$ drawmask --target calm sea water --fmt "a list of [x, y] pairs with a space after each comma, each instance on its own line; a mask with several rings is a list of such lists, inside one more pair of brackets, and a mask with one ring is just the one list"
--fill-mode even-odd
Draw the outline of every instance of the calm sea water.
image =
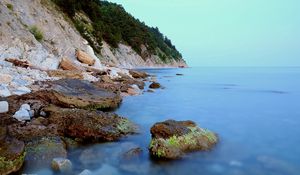
[[[145, 70], [150, 73], [157, 75], [157, 80], [166, 88], [158, 90], [154, 93], [145, 92], [143, 95], [125, 98], [121, 106], [116, 112], [121, 115], [127, 117], [139, 125], [141, 134], [127, 137], [116, 143], [106, 143], [88, 146], [70, 153], [70, 157], [79, 173], [82, 169], [89, 169], [100, 174], [149, 174], [187, 175], [191, 174], [216, 175], [300, 175], [300, 68], [190, 68], [188, 69], [161, 69]], [[220, 141], [212, 151], [206, 152], [196, 152], [188, 154], [181, 160], [165, 162], [160, 162], [150, 159], [147, 148], [150, 141], [150, 128], [155, 122], [162, 121], [167, 119], [186, 120], [193, 120], [200, 126], [218, 133]], [[139, 147], [143, 149], [141, 157], [136, 160], [121, 160], [122, 154], [133, 147]], [[184, 76], [176, 76], [175, 73], [182, 73]]]

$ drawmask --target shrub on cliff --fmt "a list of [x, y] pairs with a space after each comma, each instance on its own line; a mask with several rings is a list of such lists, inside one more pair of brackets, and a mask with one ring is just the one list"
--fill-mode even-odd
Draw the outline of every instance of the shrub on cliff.
[[34, 36], [37, 41], [42, 41], [43, 39], [43, 32], [36, 26], [31, 26], [29, 30]]
[[[90, 18], [93, 29], [94, 30], [90, 30], [89, 36], [92, 35], [97, 42], [106, 41], [111, 47], [117, 48], [119, 43], [122, 42], [129, 45], [138, 53], [142, 56], [147, 56], [142, 51], [141, 45], [144, 45], [149, 53], [157, 55], [165, 62], [171, 59], [179, 60], [182, 57], [170, 40], [161, 33], [158, 28], [153, 28], [148, 26], [144, 23], [133, 17], [133, 16], [126, 12], [124, 8], [120, 5], [112, 3], [106, 1], [94, 0], [52, 0], [77, 24], [76, 26], [83, 36], [88, 40], [91, 39], [86, 35], [86, 31], [82, 29], [84, 26], [78, 24], [76, 17], [76, 12], [83, 12]], [[162, 52], [165, 54], [158, 54]]]

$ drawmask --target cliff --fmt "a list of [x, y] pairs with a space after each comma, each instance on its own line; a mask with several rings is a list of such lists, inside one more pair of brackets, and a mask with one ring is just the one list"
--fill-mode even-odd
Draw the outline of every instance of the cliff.
[[[141, 26], [132, 30], [135, 32], [140, 29], [146, 30], [141, 34], [144, 39], [139, 42], [135, 42], [125, 34], [121, 33], [113, 33], [108, 37], [104, 34], [109, 34], [106, 30], [100, 31], [101, 35], [97, 34], [95, 27], [96, 19], [91, 19], [91, 15], [86, 13], [83, 9], [87, 7], [74, 8], [74, 15], [68, 13], [64, 7], [59, 4], [60, 2], [53, 0], [1, 0], [0, 5], [0, 61], [6, 58], [15, 58], [27, 60], [32, 64], [47, 69], [57, 69], [60, 62], [63, 57], [67, 57], [76, 62], [76, 58], [74, 54], [76, 49], [83, 50], [93, 57], [97, 58], [94, 67], [101, 68], [101, 63], [125, 68], [148, 67], [185, 67], [186, 63], [173, 45], [167, 42], [169, 39], [162, 40], [158, 37], [155, 38], [151, 33], [151, 29], [126, 13], [122, 7], [118, 5], [106, 2], [99, 2], [98, 6], [101, 7], [114, 8], [110, 12], [120, 11], [127, 14], [127, 18]], [[157, 41], [146, 42], [147, 36], [152, 35], [148, 39], [156, 39]], [[109, 20], [102, 24], [102, 28], [111, 21]], [[90, 1], [73, 1], [76, 2], [83, 2], [87, 3]], [[120, 39], [110, 40], [115, 37]], [[138, 48], [137, 45], [131, 43], [138, 43]], [[84, 9], [88, 11], [92, 9]], [[80, 25], [84, 22], [84, 26]]]

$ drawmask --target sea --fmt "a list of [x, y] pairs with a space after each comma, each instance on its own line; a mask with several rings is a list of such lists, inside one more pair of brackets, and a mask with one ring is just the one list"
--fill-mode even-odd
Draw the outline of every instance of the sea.
[[[125, 97], [121, 105], [115, 112], [120, 115], [128, 118], [139, 126], [139, 134], [130, 135], [116, 142], [88, 145], [70, 152], [69, 157], [73, 164], [73, 168], [79, 173], [86, 169], [94, 174], [113, 175], [130, 175], [135, 174], [156, 175], [300, 175], [300, 67], [197, 67], [181, 69], [143, 69], [150, 74], [154, 75], [163, 88], [159, 89], [154, 92], [148, 92], [149, 81], [142, 95]], [[188, 153], [180, 160], [164, 161], [155, 160], [149, 156], [148, 147], [151, 139], [150, 128], [154, 124], [168, 119], [181, 120], [192, 120], [199, 126], [210, 130], [218, 134], [219, 142], [212, 150], [203, 152], [199, 151]], [[138, 148], [142, 151], [133, 159], [124, 159], [124, 153], [133, 148]], [[54, 173], [49, 170], [41, 170], [35, 174]]]

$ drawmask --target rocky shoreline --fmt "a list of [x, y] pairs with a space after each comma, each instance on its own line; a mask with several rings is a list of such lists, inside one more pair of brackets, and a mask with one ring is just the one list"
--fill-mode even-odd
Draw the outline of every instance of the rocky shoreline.
[[[0, 174], [7, 174], [18, 171], [22, 166], [24, 162], [30, 165], [40, 167], [51, 167], [56, 171], [67, 173], [72, 172], [72, 165], [71, 161], [67, 159], [68, 148], [82, 144], [87, 144], [111, 141], [116, 141], [125, 136], [137, 133], [137, 125], [133, 123], [128, 119], [111, 112], [106, 112], [118, 107], [122, 101], [122, 97], [132, 95], [138, 95], [142, 93], [145, 85], [145, 81], [153, 82], [149, 87], [153, 89], [162, 87], [154, 78], [144, 72], [123, 69], [103, 65], [101, 69], [92, 67], [95, 62], [89, 55], [82, 51], [77, 50], [76, 56], [82, 64], [77, 64], [66, 58], [61, 61], [59, 70], [45, 70], [36, 66], [32, 66], [29, 62], [17, 59], [6, 59], [6, 61], [1, 61], [0, 88], [0, 138], [1, 142], [0, 147], [0, 165], [1, 169]], [[159, 138], [156, 133], [165, 132], [160, 128], [150, 130], [153, 136], [156, 140], [152, 140], [149, 149], [151, 154], [159, 158], [179, 158], [182, 153], [188, 150], [205, 150], [211, 148], [217, 141], [217, 137], [210, 133], [206, 135], [212, 136], [213, 140], [200, 138], [197, 134], [189, 139], [195, 139], [196, 142], [191, 141], [193, 147], [189, 148], [186, 142], [184, 147], [177, 148], [176, 156], [166, 154], [168, 151], [158, 151], [161, 149], [171, 149], [166, 145], [160, 144]], [[139, 154], [140, 150], [137, 148], [133, 150], [128, 150], [127, 155], [135, 154]], [[195, 130], [190, 128], [190, 132], [199, 132], [201, 136], [203, 130], [194, 126]], [[180, 124], [174, 121], [172, 127], [180, 127]], [[199, 145], [204, 148], [206, 149], [198, 149]], [[181, 135], [174, 133], [180, 139]], [[160, 124], [155, 124], [154, 128]], [[165, 124], [169, 125], [168, 120]], [[169, 137], [174, 138], [171, 134]]]

